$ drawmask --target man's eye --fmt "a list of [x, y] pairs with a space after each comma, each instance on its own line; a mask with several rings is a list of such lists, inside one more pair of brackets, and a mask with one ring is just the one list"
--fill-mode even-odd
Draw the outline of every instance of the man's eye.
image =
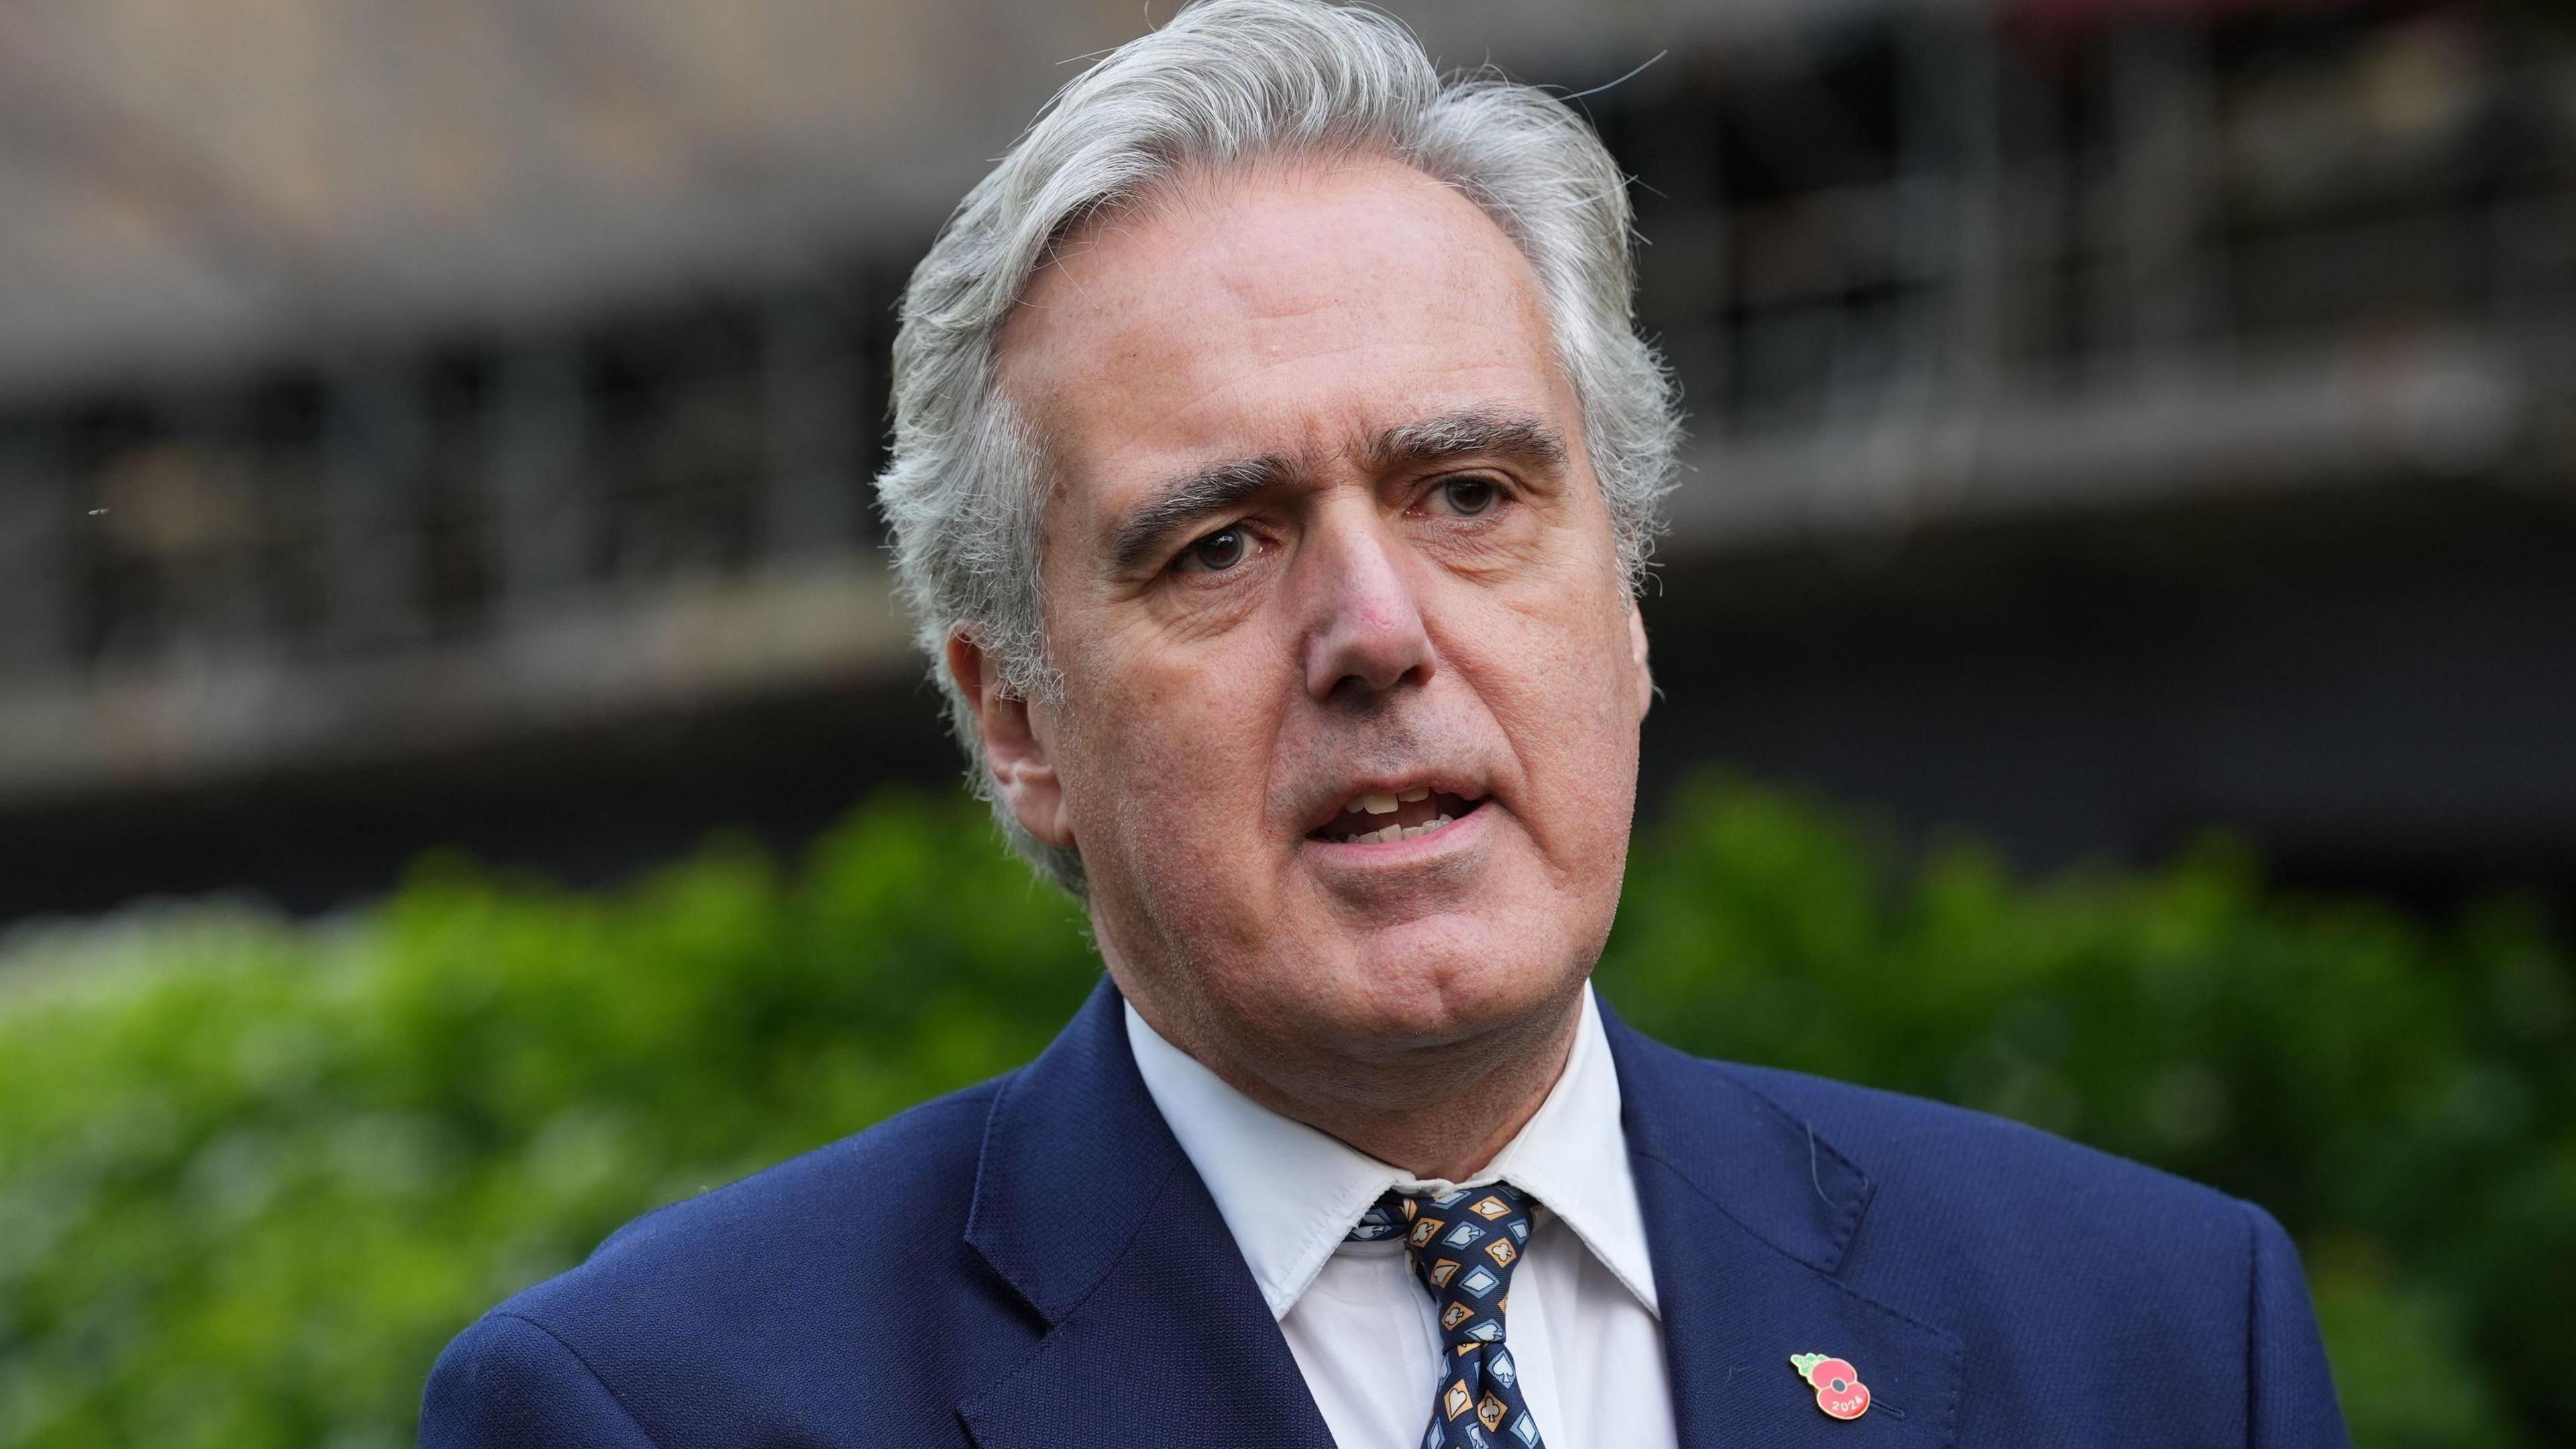
[[1229, 527], [1210, 534], [1191, 544], [1185, 552], [1184, 559], [1192, 566], [1212, 572], [1224, 571], [1239, 563], [1248, 552], [1248, 538], [1242, 529]]
[[1439, 490], [1444, 496], [1451, 511], [1459, 516], [1475, 516], [1489, 511], [1497, 500], [1500, 491], [1492, 481], [1479, 479], [1455, 479], [1442, 483]]

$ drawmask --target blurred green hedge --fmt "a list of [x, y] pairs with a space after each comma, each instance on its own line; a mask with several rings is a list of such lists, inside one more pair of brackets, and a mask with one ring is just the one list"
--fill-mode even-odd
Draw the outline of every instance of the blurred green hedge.
[[[572, 1263], [622, 1220], [1014, 1065], [1040, 1050], [1095, 979], [1075, 911], [1008, 860], [965, 806], [891, 797], [854, 814], [794, 873], [727, 842], [627, 890], [590, 897], [434, 860], [376, 911], [316, 926], [205, 905], [17, 940], [0, 954], [0, 1446], [379, 1446], [408, 1444], [422, 1378], [443, 1341], [495, 1299]], [[2283, 898], [2219, 847], [2150, 876], [2082, 875], [2029, 886], [1967, 847], [1908, 862], [1844, 818], [1777, 794], [1710, 781], [1641, 838], [1600, 984], [1635, 1024], [1690, 1050], [1811, 1070], [2001, 1111], [2255, 1198], [2287, 1222], [2304, 1249], [2348, 1411], [2363, 1446], [2576, 1443], [2576, 969], [2531, 917], [2499, 905], [2436, 931], [2367, 904]]]

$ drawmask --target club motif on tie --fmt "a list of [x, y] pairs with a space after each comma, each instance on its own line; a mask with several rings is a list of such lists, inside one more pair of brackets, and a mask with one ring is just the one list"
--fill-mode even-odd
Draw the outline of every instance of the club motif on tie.
[[1443, 1372], [1422, 1449], [1539, 1449], [1539, 1430], [1521, 1396], [1517, 1369], [1504, 1340], [1510, 1280], [1530, 1233], [1533, 1200], [1515, 1188], [1500, 1183], [1418, 1196], [1389, 1192], [1370, 1208], [1350, 1235], [1355, 1241], [1404, 1236], [1413, 1272], [1432, 1296], [1444, 1341]]

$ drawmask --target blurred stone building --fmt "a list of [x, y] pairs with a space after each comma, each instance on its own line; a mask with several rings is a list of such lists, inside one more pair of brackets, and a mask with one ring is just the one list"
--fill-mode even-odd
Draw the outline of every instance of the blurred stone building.
[[[102, 908], [144, 893], [245, 887], [309, 909], [379, 890], [427, 846], [601, 880], [740, 824], [789, 844], [886, 779], [948, 780], [956, 768], [890, 605], [865, 483], [880, 459], [893, 298], [943, 212], [1077, 61], [1148, 22], [1135, 4], [735, 0], [25, 0], [0, 9], [0, 914]], [[2242, 829], [2288, 877], [2441, 898], [2471, 885], [2576, 883], [2576, 36], [2541, 7], [2208, 0], [1639, 0], [1610, 5], [1394, 0], [1444, 64], [1494, 63], [1575, 96], [1638, 180], [1645, 317], [1686, 387], [1694, 442], [1650, 617], [1666, 698], [1649, 724], [1650, 791], [1707, 760], [1818, 788], [1918, 829], [1973, 828], [2033, 865], [2153, 857], [2210, 824]]]

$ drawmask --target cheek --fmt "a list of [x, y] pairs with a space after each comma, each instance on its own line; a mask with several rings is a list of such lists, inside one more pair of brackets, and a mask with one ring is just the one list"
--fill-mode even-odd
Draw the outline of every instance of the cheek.
[[1624, 851], [1635, 787], [1639, 719], [1625, 616], [1615, 600], [1609, 606], [1575, 610], [1514, 608], [1505, 648], [1489, 650], [1496, 712], [1525, 775], [1524, 815], [1546, 854], [1562, 873], [1581, 873], [1597, 865], [1615, 876]]
[[[1263, 828], [1262, 787], [1278, 714], [1264, 675], [1248, 661], [1196, 657], [1177, 665], [1168, 654], [1109, 650], [1067, 665], [1067, 717], [1081, 722], [1063, 774], [1069, 812], [1085, 852], [1109, 851], [1150, 868], [1162, 862], [1197, 862], [1202, 873], [1213, 849], [1241, 852]], [[1168, 875], [1164, 883], [1183, 884], [1186, 877]]]

